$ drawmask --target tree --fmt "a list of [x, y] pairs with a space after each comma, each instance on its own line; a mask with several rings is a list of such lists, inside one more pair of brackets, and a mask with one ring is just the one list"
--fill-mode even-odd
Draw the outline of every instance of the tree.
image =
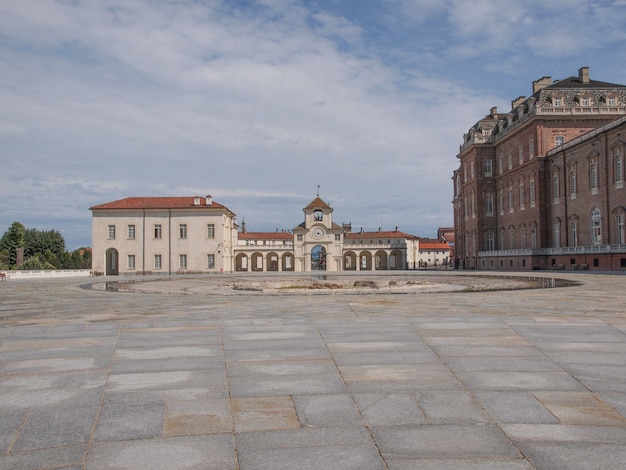
[[28, 257], [42, 254], [49, 250], [54, 254], [58, 256], [61, 253], [65, 251], [65, 242], [61, 233], [55, 230], [47, 230], [27, 229], [25, 233], [24, 256]]
[[20, 248], [25, 247], [25, 237], [26, 229], [22, 223], [15, 221], [5, 233], [0, 241], [0, 250], [8, 249], [8, 263], [9, 267], [17, 265], [17, 250]]

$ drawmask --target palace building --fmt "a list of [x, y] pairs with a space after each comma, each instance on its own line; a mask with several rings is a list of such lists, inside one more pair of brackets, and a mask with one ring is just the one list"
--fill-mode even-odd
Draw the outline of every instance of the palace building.
[[626, 270], [626, 198], [624, 159], [626, 140], [626, 86], [591, 80], [588, 67], [581, 67], [577, 75], [557, 82], [546, 76], [533, 83], [532, 96], [514, 99], [510, 112], [500, 113], [494, 108], [465, 133], [458, 156], [459, 166], [453, 175], [454, 236], [455, 266], [463, 269], [496, 270], [568, 269]]
[[360, 271], [416, 269], [424, 264], [426, 257], [438, 260], [440, 265], [449, 263], [450, 247], [444, 243], [438, 245], [436, 253], [420, 250], [420, 238], [396, 229], [392, 231], [352, 232], [350, 223], [339, 225], [332, 220], [333, 209], [318, 196], [303, 209], [305, 220], [291, 231], [261, 232], [248, 232], [244, 221], [239, 228], [234, 213], [211, 197], [132, 197], [91, 207], [92, 215], [92, 271], [109, 275], [126, 274], [168, 274], [187, 273], [292, 271], [297, 272], [322, 271]]

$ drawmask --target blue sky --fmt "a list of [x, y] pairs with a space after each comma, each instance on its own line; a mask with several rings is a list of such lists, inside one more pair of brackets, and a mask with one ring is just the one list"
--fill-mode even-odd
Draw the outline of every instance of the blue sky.
[[576, 74], [580, 66], [590, 66], [590, 78], [626, 85], [626, 0], [585, 1], [579, 0], [343, 0], [304, 1], [138, 0], [0, 0], [0, 234], [16, 220], [31, 228], [61, 230], [69, 249], [91, 245], [91, 206], [130, 196], [189, 196], [210, 194], [246, 221], [248, 231], [291, 229], [303, 220], [302, 210], [315, 196], [319, 184], [321, 197], [334, 208], [334, 222], [352, 222], [353, 229], [399, 229], [420, 236], [435, 236], [438, 227], [452, 225], [452, 175], [463, 134], [493, 106], [507, 112], [513, 99], [531, 94], [531, 82], [546, 75], [559, 80]]

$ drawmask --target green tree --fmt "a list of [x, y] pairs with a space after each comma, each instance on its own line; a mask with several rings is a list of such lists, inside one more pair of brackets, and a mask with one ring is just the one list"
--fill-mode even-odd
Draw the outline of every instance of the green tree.
[[5, 233], [0, 241], [0, 250], [6, 249], [8, 252], [8, 265], [11, 267], [17, 265], [17, 250], [25, 246], [25, 237], [26, 229], [22, 223], [15, 221]]
[[55, 269], [55, 267], [49, 263], [41, 260], [38, 255], [34, 255], [29, 257], [25, 259], [23, 264], [21, 265], [19, 269], [24, 270], [36, 270]]
[[64, 251], [58, 255], [59, 262], [60, 268], [65, 269], [71, 268], [72, 266], [71, 256], [69, 252]]
[[47, 230], [27, 229], [25, 232], [24, 256], [28, 257], [36, 255], [43, 255], [48, 249], [57, 256], [61, 253], [65, 251], [65, 242], [61, 233], [56, 230]]
[[43, 260], [51, 265], [52, 265], [57, 269], [61, 268], [61, 263], [58, 255], [52, 252], [52, 250], [48, 249], [43, 253]]

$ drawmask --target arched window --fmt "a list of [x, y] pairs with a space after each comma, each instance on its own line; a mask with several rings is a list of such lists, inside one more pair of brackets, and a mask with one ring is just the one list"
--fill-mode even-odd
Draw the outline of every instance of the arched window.
[[593, 245], [600, 245], [602, 242], [601, 214], [599, 208], [595, 207], [591, 213], [591, 237]]
[[558, 249], [561, 245], [560, 244], [561, 220], [559, 218], [555, 218], [553, 224], [553, 247]]

